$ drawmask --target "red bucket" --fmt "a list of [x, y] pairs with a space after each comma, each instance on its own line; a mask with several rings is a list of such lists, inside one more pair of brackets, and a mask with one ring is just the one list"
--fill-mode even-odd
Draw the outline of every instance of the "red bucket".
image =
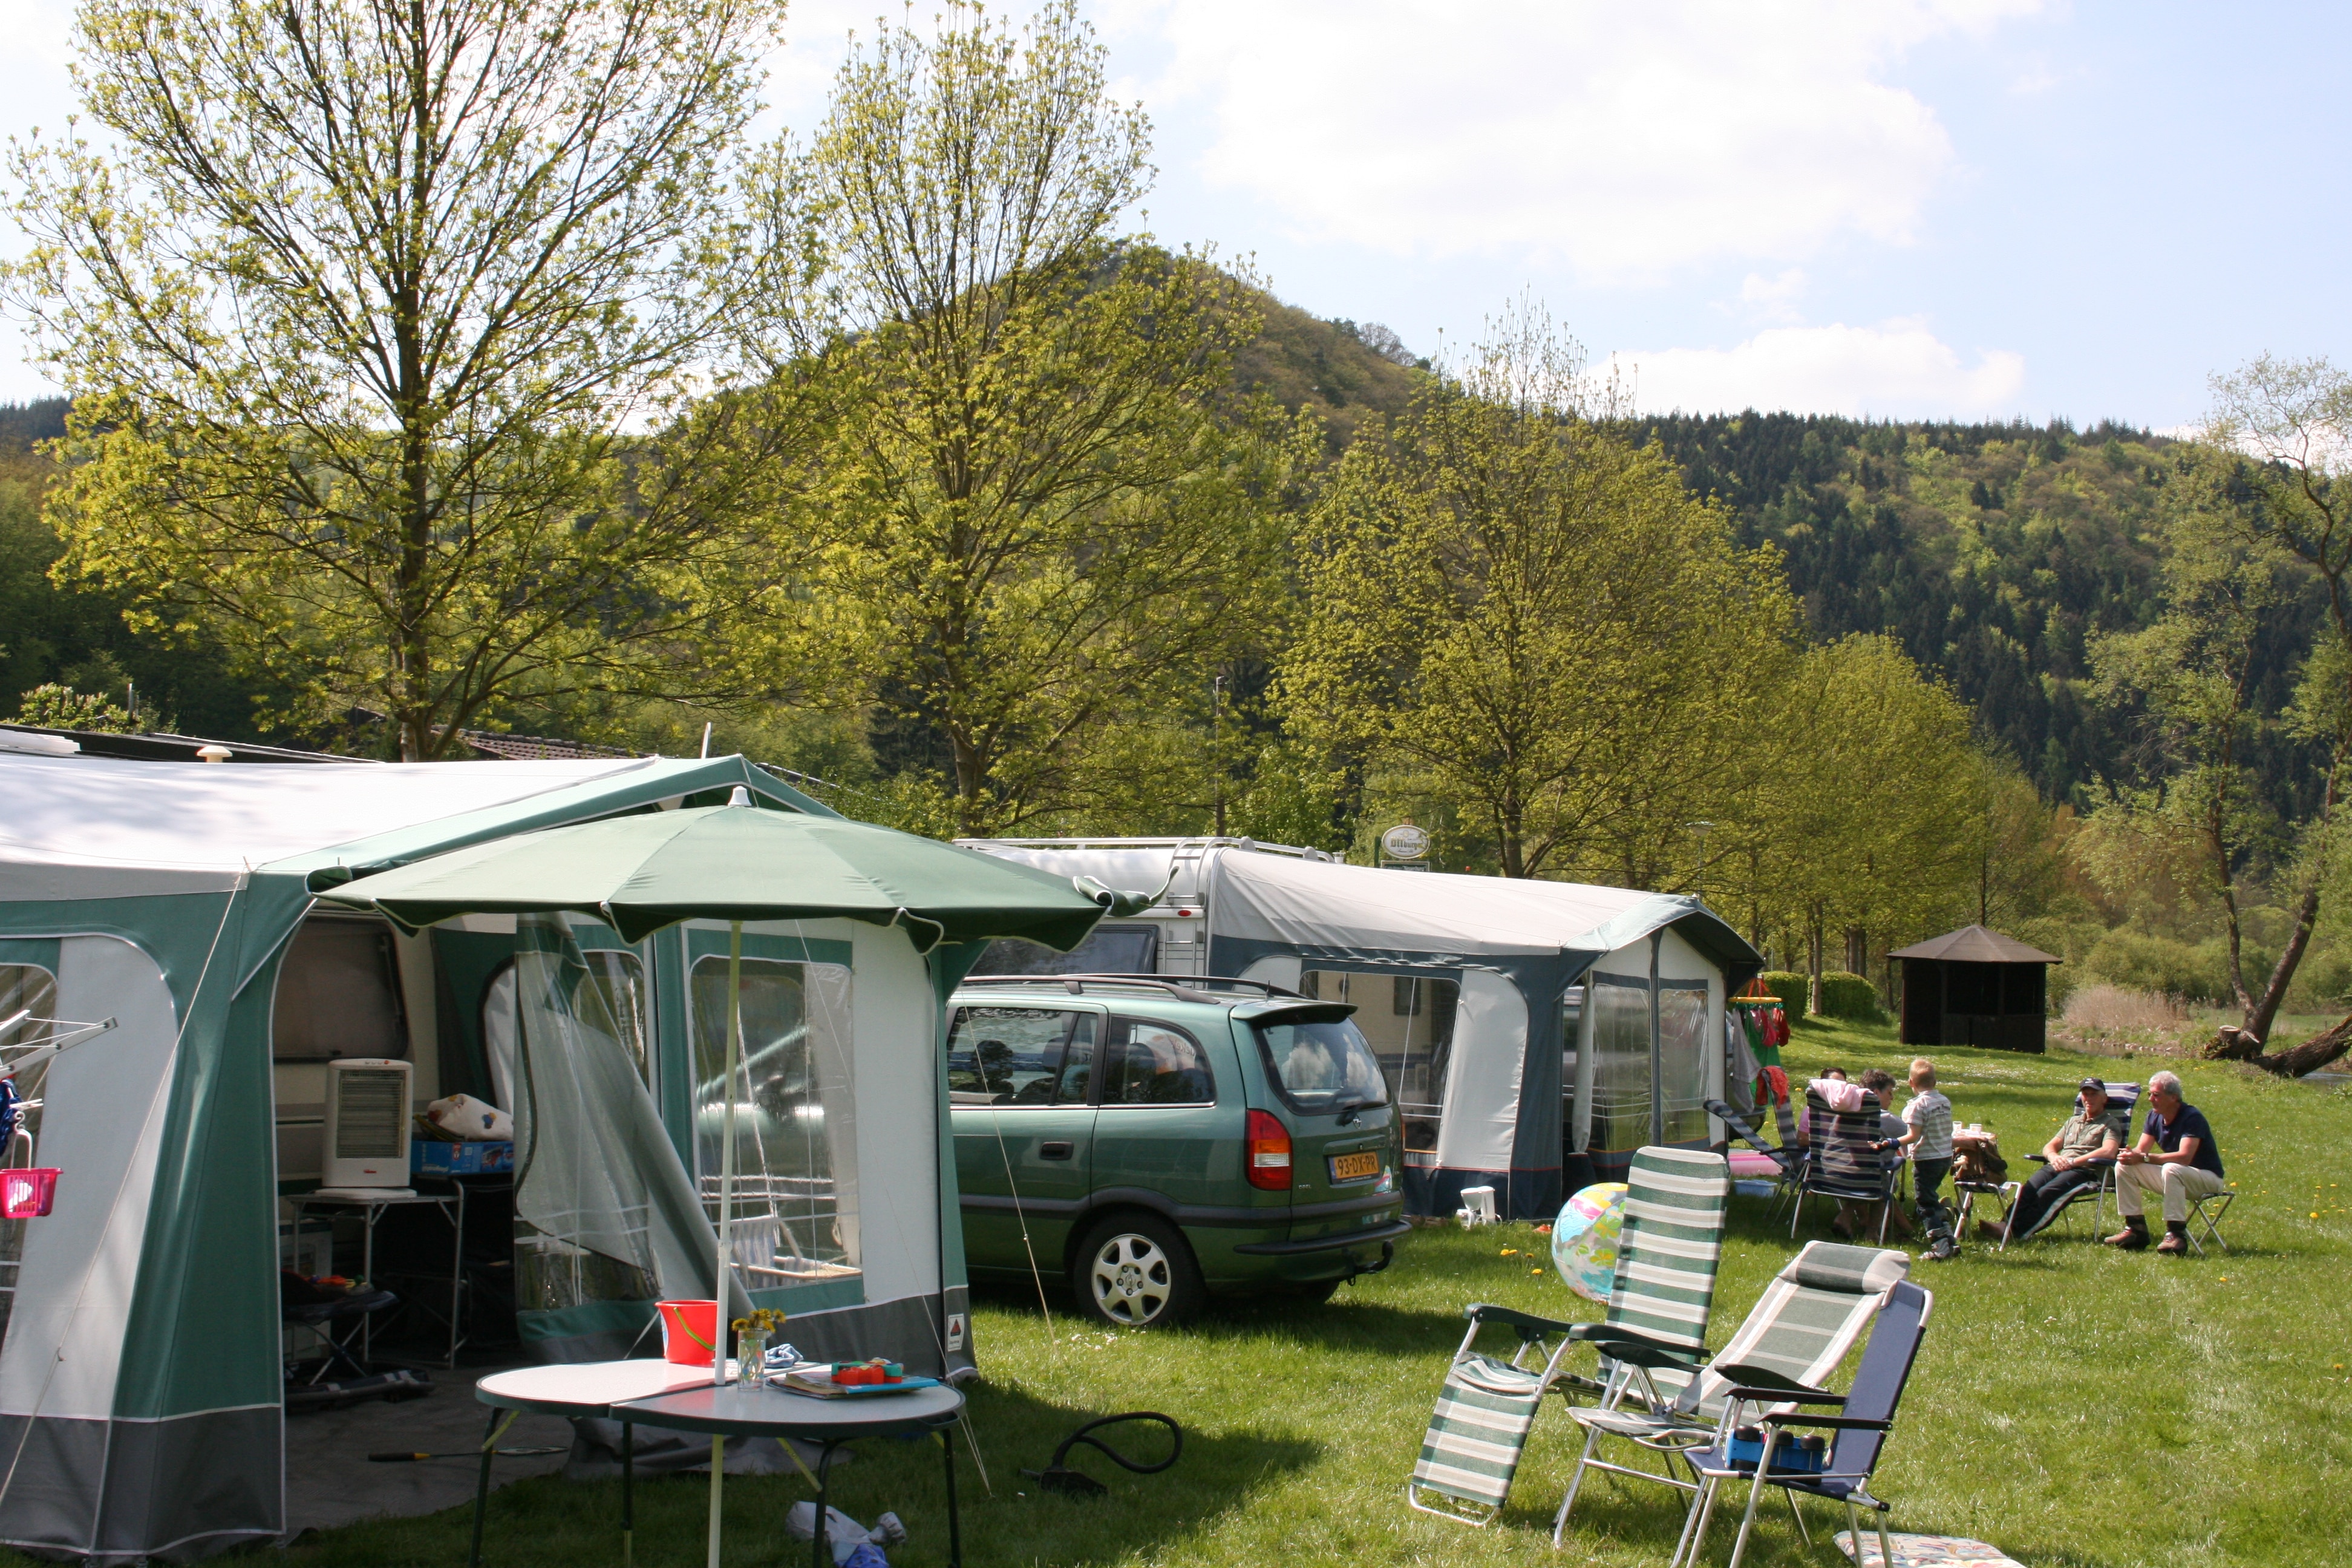
[[716, 1300], [663, 1300], [656, 1303], [664, 1332], [665, 1360], [675, 1364], [709, 1367], [713, 1364], [719, 1337]]
[[34, 1168], [0, 1171], [0, 1215], [12, 1219], [45, 1216], [50, 1215], [59, 1168]]

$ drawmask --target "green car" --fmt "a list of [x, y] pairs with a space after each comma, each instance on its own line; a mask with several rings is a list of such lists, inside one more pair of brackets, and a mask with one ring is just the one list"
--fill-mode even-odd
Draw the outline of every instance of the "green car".
[[1066, 1279], [1085, 1309], [1117, 1327], [1144, 1327], [1186, 1321], [1213, 1295], [1282, 1291], [1319, 1301], [1346, 1279], [1384, 1268], [1404, 1233], [1397, 1126], [1379, 1063], [1343, 1004], [1318, 1002], [1260, 983], [1183, 977], [1054, 975], [972, 978], [954, 996], [948, 1053], [951, 1111], [968, 1268], [976, 1279]]

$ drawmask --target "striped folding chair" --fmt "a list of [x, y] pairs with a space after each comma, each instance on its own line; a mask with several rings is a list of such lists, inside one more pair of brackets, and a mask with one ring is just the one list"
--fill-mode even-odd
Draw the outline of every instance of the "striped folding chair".
[[[1773, 1376], [1814, 1388], [1838, 1366], [1892, 1289], [1907, 1276], [1907, 1255], [1895, 1251], [1811, 1241], [1777, 1274], [1732, 1341], [1668, 1403], [1638, 1406], [1632, 1404], [1571, 1408], [1571, 1416], [1588, 1436], [1555, 1521], [1554, 1544], [1560, 1543], [1583, 1479], [1592, 1468], [1677, 1488], [1696, 1499], [1701, 1483], [1695, 1472], [1687, 1479], [1673, 1473], [1677, 1465], [1688, 1470], [1684, 1456], [1727, 1437], [1732, 1390]], [[1664, 1456], [1664, 1473], [1606, 1461], [1595, 1456], [1603, 1439], [1626, 1442]], [[1601, 1340], [1598, 1348], [1610, 1354], [1615, 1348]], [[1737, 1382], [1725, 1375], [1727, 1368], [1739, 1371]]]
[[[1654, 1405], [1687, 1384], [1703, 1361], [1729, 1189], [1727, 1161], [1706, 1151], [1645, 1146], [1633, 1155], [1607, 1318], [1601, 1323], [1564, 1323], [1486, 1303], [1466, 1307], [1467, 1330], [1451, 1365], [1405, 1494], [1411, 1507], [1483, 1528], [1500, 1513], [1546, 1390], [1564, 1384], [1601, 1392], [1602, 1405], [1614, 1405], [1633, 1388]], [[1560, 1364], [1574, 1345], [1606, 1340], [1606, 1346], [1593, 1379], [1567, 1376]], [[1514, 1330], [1520, 1342], [1508, 1363], [1475, 1351], [1478, 1331], [1490, 1325]]]
[[1833, 1110], [1819, 1092], [1809, 1088], [1805, 1095], [1811, 1147], [1791, 1219], [1790, 1234], [1793, 1238], [1801, 1217], [1803, 1198], [1813, 1195], [1878, 1206], [1878, 1239], [1882, 1244], [1895, 1204], [1896, 1179], [1904, 1166], [1891, 1152], [1879, 1149], [1881, 1108], [1875, 1095], [1864, 1093], [1860, 1109], [1850, 1111]]

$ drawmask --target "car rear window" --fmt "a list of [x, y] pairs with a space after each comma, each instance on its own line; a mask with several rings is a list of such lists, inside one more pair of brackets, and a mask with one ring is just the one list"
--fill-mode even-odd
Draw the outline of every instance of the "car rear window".
[[1350, 1020], [1269, 1021], [1254, 1026], [1268, 1069], [1294, 1108], [1307, 1113], [1387, 1104], [1387, 1088], [1380, 1065], [1360, 1030]]

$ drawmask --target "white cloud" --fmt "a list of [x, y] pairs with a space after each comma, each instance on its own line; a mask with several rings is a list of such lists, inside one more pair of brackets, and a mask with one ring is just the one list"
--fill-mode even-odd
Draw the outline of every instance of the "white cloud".
[[1435, 0], [1130, 0], [1123, 22], [1156, 9], [1171, 65], [1146, 94], [1159, 107], [1202, 98], [1211, 132], [1200, 172], [1210, 184], [1258, 195], [1309, 238], [1352, 243], [1410, 258], [1485, 255], [1567, 263], [1590, 282], [1644, 281], [1709, 259], [1798, 260], [1843, 235], [1900, 244], [1912, 237], [1927, 195], [1955, 161], [1950, 141], [1931, 109], [1885, 75], [1911, 48], [2038, 8], [2040, 0], [1706, 0], [1632, 5], [1598, 0], [1501, 0], [1474, 7]]
[[2022, 355], [2005, 350], [1979, 351], [1972, 365], [1916, 318], [1874, 325], [1777, 328], [1762, 331], [1732, 348], [1619, 352], [1601, 368], [1629, 374], [1637, 404], [1643, 412], [1736, 412], [1748, 408], [1900, 417], [1962, 417], [2014, 413], [2026, 372]]
[[1794, 322], [1800, 319], [1795, 304], [1806, 287], [1806, 274], [1800, 268], [1789, 268], [1770, 279], [1751, 272], [1744, 279], [1739, 292], [1739, 301], [1757, 316], [1775, 321]]

